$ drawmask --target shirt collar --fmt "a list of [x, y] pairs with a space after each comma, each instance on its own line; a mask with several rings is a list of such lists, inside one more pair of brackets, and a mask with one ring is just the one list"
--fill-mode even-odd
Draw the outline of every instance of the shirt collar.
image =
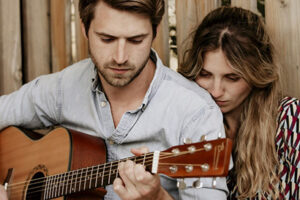
[[165, 76], [165, 74], [163, 68], [164, 66], [158, 55], [155, 51], [154, 49], [151, 49], [150, 57], [155, 64], [156, 66], [156, 68], [154, 76], [144, 98], [143, 102], [140, 108], [141, 109], [144, 111], [152, 98], [154, 96], [158, 89], [161, 84], [162, 81]]
[[[146, 108], [148, 104], [151, 99], [155, 94], [157, 92], [158, 88], [162, 81], [165, 75], [163, 68], [164, 66], [158, 55], [153, 48], [152, 50], [151, 48], [150, 55], [150, 59], [155, 63], [156, 67], [155, 73], [150, 85], [147, 91], [141, 106], [137, 109], [139, 110], [141, 109], [144, 111]], [[98, 71], [96, 66], [94, 66], [94, 73], [92, 77], [92, 91], [95, 92], [103, 92], [101, 83], [100, 79], [98, 75]]]

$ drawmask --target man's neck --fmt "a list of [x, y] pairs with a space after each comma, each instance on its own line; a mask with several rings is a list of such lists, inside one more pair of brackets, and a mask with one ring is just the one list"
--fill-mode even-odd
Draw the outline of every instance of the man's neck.
[[103, 89], [110, 104], [115, 126], [116, 128], [124, 113], [130, 110], [134, 110], [141, 106], [142, 102], [154, 76], [155, 70], [156, 69], [155, 65], [150, 58], [145, 67], [139, 75], [129, 84], [123, 87], [114, 87], [108, 84], [105, 80], [101, 80]]

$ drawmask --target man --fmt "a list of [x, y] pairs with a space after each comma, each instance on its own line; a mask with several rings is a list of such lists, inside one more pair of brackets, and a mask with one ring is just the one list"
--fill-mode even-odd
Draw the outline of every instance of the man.
[[[163, 66], [159, 58], [151, 48], [152, 42], [155, 37], [157, 27], [161, 20], [164, 10], [164, 0], [81, 0], [79, 5], [84, 34], [88, 40], [91, 59], [86, 59], [67, 68], [61, 72], [40, 77], [24, 86], [18, 91], [0, 98], [0, 129], [10, 125], [22, 126], [28, 128], [37, 128], [51, 126], [57, 124], [89, 134], [98, 136], [106, 140], [108, 161], [118, 160], [132, 155], [130, 151], [136, 155], [149, 151], [144, 148], [135, 149], [144, 146], [148, 147], [150, 151], [163, 150], [171, 146], [182, 144], [185, 138], [191, 138], [193, 142], [198, 142], [202, 136], [206, 135], [207, 139], [215, 139], [220, 132], [224, 137], [224, 132], [221, 113], [207, 92], [200, 88], [196, 84], [185, 79], [175, 72]], [[107, 191], [106, 199], [219, 199], [226, 199], [226, 182], [224, 178], [217, 178], [217, 184], [213, 186], [211, 177], [201, 179], [203, 187], [198, 189], [178, 190], [176, 186], [177, 180], [164, 176], [154, 175], [148, 172], [141, 166], [130, 161], [119, 164], [119, 170], [120, 178], [115, 179], [113, 186], [106, 187]], [[188, 179], [185, 184], [192, 186], [194, 179]]]

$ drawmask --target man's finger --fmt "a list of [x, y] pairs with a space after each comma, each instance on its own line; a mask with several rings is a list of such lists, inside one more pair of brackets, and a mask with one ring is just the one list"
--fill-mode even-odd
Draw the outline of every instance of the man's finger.
[[137, 156], [148, 153], [149, 151], [148, 147], [144, 146], [143, 147], [137, 148], [132, 148], [131, 151], [133, 154]]

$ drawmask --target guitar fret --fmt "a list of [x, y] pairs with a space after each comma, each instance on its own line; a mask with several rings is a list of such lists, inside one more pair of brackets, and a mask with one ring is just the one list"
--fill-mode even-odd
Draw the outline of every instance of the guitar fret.
[[80, 178], [79, 183], [79, 190], [77, 191], [82, 191], [81, 186], [81, 184], [83, 180], [81, 179], [83, 179], [83, 175], [85, 168], [83, 168], [79, 171], [81, 171], [80, 176], [79, 180]]
[[58, 195], [63, 195], [64, 194], [64, 190], [65, 180], [66, 173], [64, 173], [62, 174], [61, 187], [61, 194]]
[[147, 154], [144, 154], [143, 157], [143, 161], [142, 165], [145, 166], [145, 161]]
[[59, 174], [56, 176], [55, 189], [55, 196], [59, 195], [58, 194], [59, 186], [59, 179], [60, 175]]
[[44, 195], [44, 199], [46, 199], [48, 194], [48, 187], [49, 183], [49, 179], [47, 176], [46, 181]]
[[52, 176], [51, 176], [49, 188], [49, 191], [48, 198], [52, 198], [53, 188], [54, 177]]
[[77, 190], [77, 181], [78, 183], [77, 178], [78, 174], [78, 170], [74, 170], [73, 172], [72, 181], [73, 179], [72, 183], [73, 182], [71, 186], [72, 187], [71, 192], [71, 193], [75, 193]]
[[73, 193], [72, 192], [72, 188], [73, 178], [73, 171], [70, 171], [70, 175], [71, 179], [69, 186], [69, 194]]
[[66, 175], [65, 188], [65, 194], [68, 194], [68, 190], [69, 180], [69, 172], [67, 172]]
[[[75, 174], [75, 181], [74, 181], [74, 192], [76, 192], [79, 191], [79, 189], [77, 189], [77, 183], [79, 183], [80, 181], [78, 181], [78, 173], [80, 171], [76, 170], [75, 172], [77, 173]], [[78, 187], [78, 188], [80, 188]]]
[[86, 188], [86, 184], [88, 172], [88, 168], [86, 168], [86, 171], [84, 179], [84, 191]]
[[118, 178], [118, 166], [120, 162], [120, 160], [118, 160], [117, 165], [116, 177], [114, 178]]
[[60, 193], [61, 179], [62, 175], [60, 174], [58, 175], [57, 188], [57, 193], [58, 197], [60, 194], [58, 193]]
[[54, 186], [53, 188], [54, 182], [54, 176], [51, 177], [50, 191], [49, 198], [52, 198], [53, 196]]
[[102, 176], [101, 181], [101, 186], [103, 186], [103, 184], [105, 173], [105, 169], [106, 163], [104, 163], [103, 168]]
[[92, 187], [93, 174], [93, 170], [94, 166], [93, 168], [92, 166], [91, 171], [89, 178], [90, 179], [89, 188], [90, 190]]
[[98, 180], [99, 174], [99, 169], [100, 165], [97, 166], [96, 176], [95, 183], [95, 187], [97, 187]]
[[61, 174], [58, 174], [57, 178], [56, 187], [56, 192], [55, 194], [58, 198], [60, 190], [61, 178]]
[[112, 164], [113, 162], [110, 163], [109, 175], [108, 180], [108, 184], [110, 184], [111, 174]]
[[53, 193], [54, 197], [57, 195], [58, 183], [58, 177], [56, 174], [54, 181], [54, 195]]

